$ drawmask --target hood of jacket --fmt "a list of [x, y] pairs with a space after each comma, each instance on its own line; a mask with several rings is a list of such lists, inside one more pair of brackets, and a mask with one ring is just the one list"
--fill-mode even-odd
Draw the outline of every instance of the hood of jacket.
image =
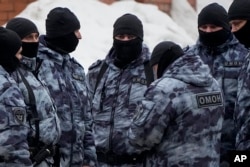
[[203, 62], [200, 58], [199, 56], [191, 54], [186, 54], [179, 58], [173, 63], [168, 67], [163, 75], [163, 79], [165, 77], [174, 78], [182, 81], [189, 84], [201, 87], [205, 87], [211, 85], [213, 82], [213, 78], [211, 74], [210, 73], [210, 68], [205, 64]]

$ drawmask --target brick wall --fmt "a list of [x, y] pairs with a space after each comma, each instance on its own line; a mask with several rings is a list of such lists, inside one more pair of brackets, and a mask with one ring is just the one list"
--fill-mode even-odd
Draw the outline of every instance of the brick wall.
[[170, 13], [172, 0], [135, 0], [138, 2], [147, 3], [157, 5], [160, 10], [164, 12], [169, 14]]
[[192, 7], [196, 10], [196, 4], [197, 4], [196, 0], [188, 0], [188, 1]]
[[[137, 2], [146, 3], [154, 4], [158, 6], [160, 10], [161, 10], [166, 13], [170, 14], [172, 0], [136, 0]], [[188, 1], [195, 10], [196, 8], [196, 0], [188, 0]], [[117, 0], [99, 0], [107, 4], [110, 4], [114, 2], [115, 1], [119, 1]]]
[[[18, 14], [30, 3], [35, 1], [37, 0], [0, 0], [0, 25], [1, 25], [5, 24], [8, 20], [14, 17]], [[138, 2], [145, 3], [149, 3], [157, 5], [159, 8], [161, 10], [169, 14], [170, 13], [172, 0], [135, 0]], [[107, 4], [110, 4], [118, 0], [99, 0]], [[196, 8], [196, 0], [188, 0], [191, 5], [192, 5], [195, 10]]]
[[18, 14], [30, 3], [35, 1], [37, 0], [0, 0], [0, 25], [1, 25], [5, 24], [8, 20], [14, 17]]

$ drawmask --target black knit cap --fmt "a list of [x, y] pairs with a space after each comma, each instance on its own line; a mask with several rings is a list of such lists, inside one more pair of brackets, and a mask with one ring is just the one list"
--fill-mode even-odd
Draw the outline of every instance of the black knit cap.
[[5, 69], [6, 71], [11, 72], [16, 68], [17, 61], [16, 54], [20, 48], [22, 44], [20, 37], [13, 31], [2, 27], [0, 27], [0, 65], [2, 65]]
[[127, 13], [118, 18], [115, 22], [113, 26], [113, 37], [115, 37], [117, 35], [127, 34], [130, 35], [134, 35], [138, 37], [142, 40], [143, 40], [143, 26], [141, 20], [136, 16], [132, 14]]
[[55, 38], [59, 37], [64, 36], [73, 32], [79, 29], [80, 29], [80, 23], [78, 19], [75, 14], [68, 9], [68, 8], [57, 7], [53, 9], [48, 13], [46, 21], [46, 37], [49, 38]]
[[184, 53], [181, 47], [175, 43], [170, 41], [165, 41], [161, 42], [155, 46], [152, 53], [150, 62], [151, 66], [155, 66], [153, 65], [158, 64], [157, 74], [157, 78], [160, 78], [163, 74], [168, 66], [170, 65], [177, 59], [183, 55], [184, 55]]
[[155, 46], [151, 55], [150, 64], [152, 66], [156, 65], [154, 64], [159, 64], [159, 63], [162, 58], [165, 59], [172, 59], [172, 57], [170, 56], [176, 57], [174, 56], [179, 57], [181, 55], [185, 54], [184, 53], [181, 47], [173, 42], [169, 41], [165, 41], [161, 42]]
[[15, 56], [17, 52], [20, 48], [22, 44], [20, 37], [14, 31], [1, 27], [0, 28], [0, 58], [3, 54], [4, 56], [7, 52], [8, 55], [13, 55]]
[[32, 33], [39, 33], [37, 28], [35, 24], [31, 21], [28, 19], [20, 17], [19, 17], [11, 19], [7, 23], [6, 28], [14, 31], [18, 34], [21, 39], [22, 39], [28, 35]]
[[242, 19], [250, 20], [250, 0], [234, 0], [230, 6], [228, 12], [229, 20]]
[[199, 27], [206, 24], [212, 24], [214, 25], [223, 27], [226, 30], [230, 31], [231, 29], [229, 22], [227, 11], [222, 6], [217, 3], [211, 3], [202, 9], [198, 16], [198, 27]]

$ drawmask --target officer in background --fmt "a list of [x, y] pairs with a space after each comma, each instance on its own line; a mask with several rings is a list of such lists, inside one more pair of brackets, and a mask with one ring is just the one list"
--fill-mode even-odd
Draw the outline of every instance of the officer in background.
[[229, 20], [232, 27], [232, 31], [236, 37], [245, 47], [250, 48], [250, 1], [248, 0], [234, 0], [230, 6], [228, 12]]
[[[235, 118], [237, 134], [236, 139], [236, 150], [245, 150], [249, 151], [250, 149], [250, 112], [250, 84], [249, 86], [250, 80], [250, 57], [247, 56], [243, 64], [239, 75], [238, 82], [238, 91], [236, 105]], [[234, 0], [230, 6], [228, 13], [233, 32], [240, 42], [246, 46], [249, 50], [250, 44], [250, 1], [246, 0]]]
[[170, 41], [165, 41], [158, 44], [154, 49], [152, 53], [151, 63], [153, 67], [158, 79], [153, 82], [146, 91], [143, 100], [138, 104], [137, 111], [133, 119], [128, 135], [129, 143], [135, 147], [138, 152], [145, 150], [154, 150], [152, 158], [148, 160], [146, 166], [157, 167], [172, 167], [176, 166], [199, 167], [219, 167], [221, 134], [224, 112], [224, 101], [222, 91], [219, 85], [210, 73], [209, 67], [205, 65], [198, 55], [188, 54], [184, 54], [180, 46]]
[[57, 7], [49, 11], [46, 20], [46, 35], [40, 36], [39, 44], [38, 56], [42, 61], [42, 62], [38, 71], [38, 79], [46, 83], [57, 108], [57, 114], [59, 118], [62, 134], [59, 141], [61, 158], [60, 159], [62, 167], [71, 167], [96, 166], [96, 153], [93, 135], [92, 132], [92, 116], [90, 112], [90, 104], [86, 85], [84, 69], [75, 59], [70, 56], [70, 53], [75, 50], [81, 37], [79, 20], [73, 12], [67, 8]]
[[0, 166], [5, 167], [5, 166], [12, 167], [33, 167], [32, 163], [30, 159], [29, 149], [27, 139], [29, 128], [26, 123], [26, 107], [23, 96], [14, 79], [9, 75], [14, 72], [15, 72], [20, 63], [22, 46], [21, 40], [18, 35], [14, 32], [10, 30], [0, 27]]
[[191, 46], [187, 52], [200, 56], [204, 63], [208, 65], [214, 78], [217, 80], [224, 93], [225, 101], [225, 116], [222, 131], [221, 156], [221, 167], [228, 167], [230, 160], [230, 151], [235, 149], [235, 143], [236, 131], [234, 121], [235, 102], [237, 97], [238, 80], [239, 72], [246, 56], [248, 55], [248, 51], [235, 37], [231, 31], [227, 13], [223, 7], [217, 3], [211, 3], [202, 9], [198, 16], [198, 24], [199, 38], [195, 45]]
[[[35, 24], [30, 20], [22, 17], [18, 17], [10, 20], [6, 23], [6, 28], [14, 31], [18, 34], [22, 41], [22, 56], [20, 68], [19, 68], [14, 72], [11, 75], [16, 81], [25, 98], [25, 102], [28, 107], [29, 112], [27, 118], [28, 126], [30, 126], [30, 130], [28, 138], [29, 146], [30, 147], [31, 159], [36, 167], [52, 167], [53, 164], [58, 166], [60, 164], [54, 164], [53, 156], [56, 152], [55, 147], [60, 138], [61, 132], [59, 121], [56, 112], [56, 108], [47, 88], [44, 83], [38, 80], [34, 74], [37, 64], [37, 58], [39, 33], [37, 28]], [[51, 153], [45, 151], [47, 148]]]

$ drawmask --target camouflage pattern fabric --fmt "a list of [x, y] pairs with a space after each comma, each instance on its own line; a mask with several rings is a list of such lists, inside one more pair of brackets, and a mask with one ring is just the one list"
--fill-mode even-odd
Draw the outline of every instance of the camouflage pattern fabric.
[[39, 70], [38, 76], [41, 81], [44, 81], [49, 89], [51, 95], [55, 102], [57, 109], [57, 114], [59, 118], [62, 132], [61, 138], [59, 142], [60, 146], [61, 158], [61, 165], [64, 167], [80, 167], [84, 164], [94, 166], [96, 161], [96, 155], [94, 141], [92, 133], [92, 117], [90, 111], [89, 101], [86, 86], [84, 69], [75, 59], [71, 58], [69, 54], [63, 55], [48, 48], [41, 43], [39, 47], [38, 57], [43, 60], [43, 61]]
[[197, 44], [191, 47], [188, 52], [190, 52], [200, 56], [204, 63], [209, 65], [211, 72], [214, 77], [219, 83], [224, 92], [225, 102], [225, 114], [222, 132], [221, 160], [229, 162], [229, 150], [235, 150], [235, 144], [236, 132], [234, 120], [235, 103], [237, 96], [238, 78], [240, 69], [248, 52], [248, 50], [241, 44], [239, 42], [233, 35], [230, 39], [223, 44], [215, 48], [206, 47], [199, 42], [201, 41], [197, 41]]
[[[102, 61], [100, 60], [91, 65], [88, 71], [87, 78], [87, 82], [88, 88], [91, 94], [92, 100], [92, 110], [94, 121], [94, 128], [95, 142], [97, 151], [105, 153], [111, 151], [117, 155], [122, 155], [127, 154], [127, 150], [134, 149], [132, 148], [123, 149], [127, 147], [122, 139], [127, 135], [123, 132], [127, 131], [134, 115], [138, 101], [142, 100], [144, 92], [147, 88], [146, 79], [144, 68], [144, 62], [149, 61], [150, 54], [148, 48], [144, 44], [142, 53], [140, 57], [129, 64], [125, 69], [121, 69], [115, 66], [113, 62], [114, 60], [114, 53], [112, 48], [104, 60], [108, 65], [108, 67], [103, 76], [98, 84], [95, 94], [93, 94], [100, 69], [102, 65]], [[120, 166], [124, 167], [131, 166], [140, 166], [141, 164], [132, 165], [128, 164], [121, 164]], [[105, 167], [110, 165], [108, 164], [99, 162], [99, 166]], [[117, 138], [113, 138], [114, 136], [118, 136]]]
[[237, 96], [235, 116], [236, 118], [236, 129], [238, 133], [237, 132], [236, 141], [236, 149], [239, 150], [250, 150], [250, 141], [249, 143], [250, 137], [249, 138], [250, 130], [250, 87], [249, 83], [250, 79], [250, 63], [249, 65], [250, 60], [249, 53], [242, 66], [242, 68], [239, 75], [238, 82], [238, 92]]
[[1, 128], [0, 135], [0, 155], [1, 159], [6, 162], [0, 162], [0, 167], [33, 167], [30, 158], [29, 160], [30, 155], [28, 149], [29, 149], [27, 141], [27, 137], [29, 128], [26, 124], [26, 106], [24, 102], [24, 98], [14, 79], [10, 77], [10, 76], [0, 65], [0, 130]]
[[148, 160], [146, 166], [157, 167], [219, 167], [220, 144], [222, 123], [223, 123], [224, 109], [223, 95], [219, 85], [215, 79], [210, 74], [209, 67], [203, 63], [199, 56], [189, 55], [184, 55], [176, 60], [174, 63], [169, 66], [161, 78], [153, 82], [146, 91], [144, 99], [139, 104], [130, 129], [128, 135], [130, 143], [139, 151], [146, 150], [152, 150], [155, 152], [151, 159]]
[[[48, 145], [52, 144], [55, 145], [59, 141], [61, 133], [60, 125], [59, 122], [60, 122], [56, 114], [56, 109], [54, 105], [53, 101], [50, 96], [49, 91], [45, 86], [45, 84], [37, 80], [35, 76], [34, 76], [32, 72], [35, 68], [36, 64], [35, 58], [31, 58], [25, 57], [23, 56], [22, 61], [21, 59], [22, 66], [19, 70], [23, 75], [30, 85], [35, 97], [36, 106], [37, 114], [38, 112], [39, 126], [39, 139], [43, 144]], [[16, 71], [12, 73], [12, 77], [14, 78], [18, 85], [23, 95], [25, 100], [25, 104], [30, 107], [30, 99], [28, 90], [25, 85], [19, 72]], [[27, 126], [31, 125], [29, 134], [30, 136], [29, 137], [34, 139], [36, 134], [36, 130], [34, 121], [30, 120], [27, 120]], [[38, 167], [49, 167], [50, 165], [46, 163], [41, 163], [43, 164], [38, 165]], [[34, 147], [34, 145], [38, 147], [38, 143], [28, 143]], [[49, 162], [53, 162], [51, 158], [46, 160]]]

